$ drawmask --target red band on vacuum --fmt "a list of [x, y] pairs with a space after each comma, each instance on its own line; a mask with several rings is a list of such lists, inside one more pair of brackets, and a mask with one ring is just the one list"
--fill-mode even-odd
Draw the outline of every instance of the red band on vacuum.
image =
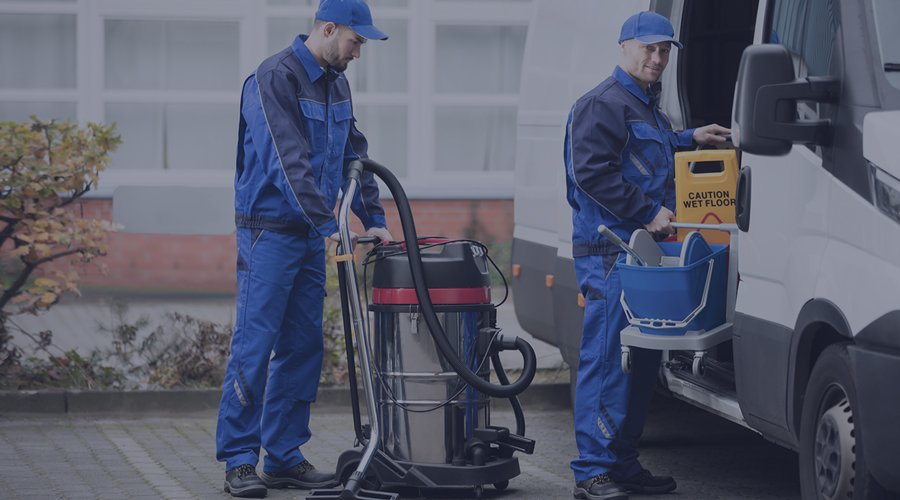
[[[489, 287], [481, 288], [437, 288], [429, 289], [429, 294], [433, 304], [442, 305], [488, 304], [491, 300]], [[415, 289], [411, 288], [373, 288], [373, 304], [388, 305], [401, 305], [418, 304]]]

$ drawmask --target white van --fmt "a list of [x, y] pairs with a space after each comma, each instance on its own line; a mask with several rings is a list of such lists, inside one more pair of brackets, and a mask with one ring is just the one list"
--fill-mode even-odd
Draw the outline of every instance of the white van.
[[689, 352], [667, 351], [660, 378], [673, 395], [759, 432], [768, 439], [799, 451], [803, 498], [894, 498], [900, 490], [900, 421], [900, 153], [900, 74], [900, 0], [657, 0], [653, 1], [537, 0], [526, 47], [518, 122], [513, 256], [515, 307], [520, 324], [536, 337], [556, 345], [575, 373], [583, 318], [572, 262], [571, 212], [565, 200], [563, 144], [565, 118], [574, 100], [608, 76], [620, 59], [616, 36], [623, 20], [637, 11], [650, 9], [670, 18], [685, 49], [674, 50], [663, 80], [662, 106], [677, 129], [715, 122], [732, 126], [741, 169], [736, 201], [740, 273], [732, 338], [709, 353], [703, 377], [692, 373]]

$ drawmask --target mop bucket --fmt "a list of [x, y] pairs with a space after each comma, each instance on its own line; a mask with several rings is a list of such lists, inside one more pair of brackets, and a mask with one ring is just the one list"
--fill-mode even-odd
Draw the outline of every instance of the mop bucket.
[[656, 267], [633, 265], [626, 262], [624, 257], [617, 263], [622, 287], [621, 303], [630, 324], [637, 327], [642, 333], [672, 336], [684, 335], [688, 331], [710, 330], [724, 323], [725, 315], [728, 256], [728, 246], [701, 242], [707, 250], [703, 256], [690, 260], [690, 264], [680, 265], [684, 261], [683, 242], [662, 242], [658, 244], [663, 251], [662, 266]]

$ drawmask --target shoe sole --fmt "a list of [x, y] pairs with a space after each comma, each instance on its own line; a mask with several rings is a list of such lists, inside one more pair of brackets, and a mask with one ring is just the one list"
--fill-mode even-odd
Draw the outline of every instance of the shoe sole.
[[628, 495], [624, 493], [613, 493], [602, 495], [596, 495], [590, 494], [588, 490], [580, 487], [574, 487], [573, 494], [574, 498], [582, 500], [628, 500]]
[[267, 487], [260, 485], [234, 489], [226, 482], [224, 485], [224, 491], [230, 494], [234, 497], [249, 498], [263, 498], [267, 496]]
[[263, 472], [260, 477], [268, 488], [275, 489], [286, 489], [290, 488], [303, 489], [328, 488], [337, 486], [340, 483], [335, 479], [319, 482], [306, 482], [290, 478], [278, 478], [270, 476]]
[[671, 492], [675, 490], [677, 485], [674, 481], [665, 485], [654, 487], [649, 487], [625, 483], [616, 483], [616, 484], [632, 493], [641, 494], [663, 494]]

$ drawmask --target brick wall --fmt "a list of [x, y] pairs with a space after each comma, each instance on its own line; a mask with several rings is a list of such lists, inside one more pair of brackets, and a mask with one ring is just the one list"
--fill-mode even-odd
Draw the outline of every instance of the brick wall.
[[[102, 273], [97, 266], [80, 267], [81, 286], [163, 291], [232, 292], [235, 285], [234, 270], [236, 257], [234, 235], [166, 235], [116, 232], [109, 235], [109, 253], [97, 261], [105, 266], [106, 272]], [[487, 243], [511, 241], [513, 225], [513, 204], [511, 200], [415, 200], [411, 202], [418, 233], [422, 235], [442, 235], [453, 238], [473, 238]], [[76, 209], [81, 210], [85, 217], [112, 220], [112, 201], [107, 199], [84, 200]], [[395, 206], [391, 200], [385, 200], [388, 226], [395, 238], [402, 236], [399, 220]], [[356, 222], [353, 229], [358, 232], [363, 231]]]

